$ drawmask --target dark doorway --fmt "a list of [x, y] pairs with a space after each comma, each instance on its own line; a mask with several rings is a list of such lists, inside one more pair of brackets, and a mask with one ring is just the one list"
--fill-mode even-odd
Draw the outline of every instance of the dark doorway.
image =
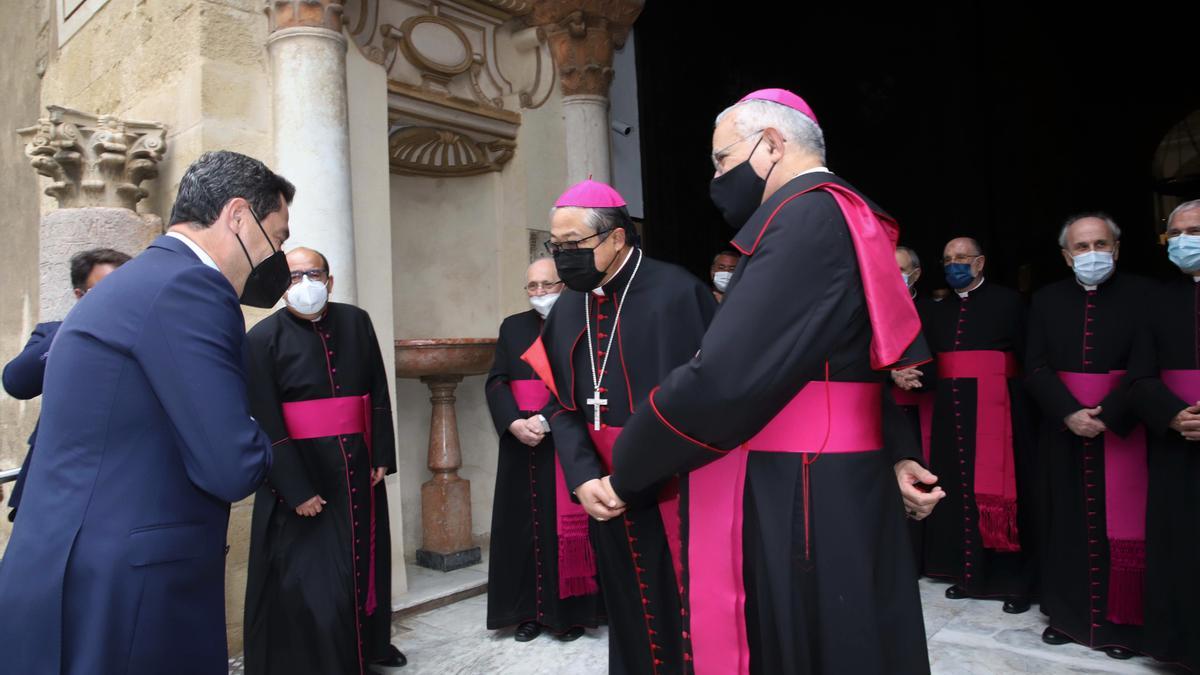
[[[714, 116], [747, 92], [762, 87], [788, 87], [809, 101], [825, 130], [830, 168], [863, 190], [901, 222], [902, 242], [917, 249], [926, 267], [924, 291], [941, 284], [937, 263], [945, 240], [958, 235], [977, 236], [989, 254], [989, 277], [1026, 291], [1067, 275], [1055, 241], [1063, 219], [1076, 211], [1107, 210], [1124, 229], [1121, 269], [1162, 276], [1170, 269], [1158, 240], [1162, 211], [1154, 174], [1155, 154], [1164, 136], [1200, 104], [1200, 3], [1139, 3], [1108, 13], [1095, 4], [1075, 10], [1019, 7], [1017, 3], [904, 3], [900, 10], [874, 11], [862, 3], [766, 2], [759, 0], [708, 5], [650, 0], [636, 25], [647, 251], [705, 276], [710, 259], [733, 235], [708, 200], [710, 138]], [[1200, 198], [1200, 187], [1193, 184], [1176, 198]]]

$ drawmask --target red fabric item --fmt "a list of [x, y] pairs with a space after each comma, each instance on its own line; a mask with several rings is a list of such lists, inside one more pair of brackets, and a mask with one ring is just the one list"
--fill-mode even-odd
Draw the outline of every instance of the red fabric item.
[[1017, 376], [1019, 369], [1015, 356], [1008, 352], [979, 350], [940, 353], [937, 358], [938, 376], [942, 379], [975, 379], [977, 383], [977, 401], [974, 484], [976, 505], [979, 512], [979, 528], [984, 547], [1002, 552], [1020, 551], [1017, 517], [1017, 499], [1010, 398], [1007, 379]]

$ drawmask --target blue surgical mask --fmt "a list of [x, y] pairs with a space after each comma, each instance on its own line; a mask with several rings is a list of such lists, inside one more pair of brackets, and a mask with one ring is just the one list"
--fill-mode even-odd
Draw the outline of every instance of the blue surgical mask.
[[1090, 251], [1073, 257], [1073, 269], [1078, 282], [1086, 286], [1098, 285], [1110, 277], [1115, 268], [1113, 253], [1105, 251]]
[[1168, 254], [1170, 261], [1184, 272], [1189, 272], [1200, 270], [1200, 235], [1193, 235], [1181, 234], [1181, 235], [1168, 239]]
[[971, 284], [975, 278], [969, 263], [952, 263], [945, 266], [945, 277], [947, 282], [952, 289], [959, 290], [965, 288]]
[[901, 272], [902, 278], [906, 286], [907, 287], [911, 288], [910, 275], [907, 273]]

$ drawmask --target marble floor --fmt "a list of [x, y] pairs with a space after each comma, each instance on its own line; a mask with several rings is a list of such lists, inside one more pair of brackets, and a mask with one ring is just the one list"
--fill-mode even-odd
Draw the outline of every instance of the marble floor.
[[[1022, 615], [1004, 615], [998, 602], [975, 600], [948, 600], [943, 596], [946, 584], [922, 579], [921, 588], [932, 671], [935, 675], [992, 675], [1012, 673], [1126, 673], [1174, 674], [1185, 672], [1143, 657], [1121, 662], [1078, 645], [1048, 646], [1039, 637], [1046, 624], [1036, 607]], [[511, 630], [493, 632], [485, 629], [486, 596], [480, 595], [423, 613], [393, 620], [393, 642], [409, 657], [409, 666], [393, 672], [403, 675], [425, 674], [444, 675], [556, 675], [567, 672], [579, 675], [601, 675], [607, 672], [607, 630], [594, 630], [575, 642], [560, 643], [547, 633], [529, 643], [514, 642]], [[231, 675], [240, 675], [240, 668], [231, 663]]]

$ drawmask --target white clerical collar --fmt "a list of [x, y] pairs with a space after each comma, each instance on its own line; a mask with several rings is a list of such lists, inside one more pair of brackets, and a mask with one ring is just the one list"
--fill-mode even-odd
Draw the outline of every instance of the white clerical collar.
[[197, 256], [203, 264], [215, 270], [220, 271], [212, 257], [197, 244], [189, 238], [179, 232], [171, 231], [165, 235], [179, 240], [185, 243]]
[[832, 173], [827, 167], [823, 166], [817, 166], [809, 169], [798, 173], [793, 176], [793, 179], [807, 174], [819, 172]]
[[978, 285], [971, 289], [962, 291], [955, 291], [960, 298], [965, 299], [969, 296], [969, 294], [979, 289], [983, 285], [985, 278], [980, 276]]
[[1199, 283], [1200, 283], [1200, 275], [1194, 275], [1193, 278], [1194, 282]]
[[[633, 257], [633, 253], [636, 249], [631, 248], [629, 253], [625, 258], [617, 270], [609, 280], [614, 279], [620, 274], [624, 267], [629, 261]], [[603, 284], [592, 291], [593, 294], [600, 296], [604, 296], [606, 295], [603, 289]]]

